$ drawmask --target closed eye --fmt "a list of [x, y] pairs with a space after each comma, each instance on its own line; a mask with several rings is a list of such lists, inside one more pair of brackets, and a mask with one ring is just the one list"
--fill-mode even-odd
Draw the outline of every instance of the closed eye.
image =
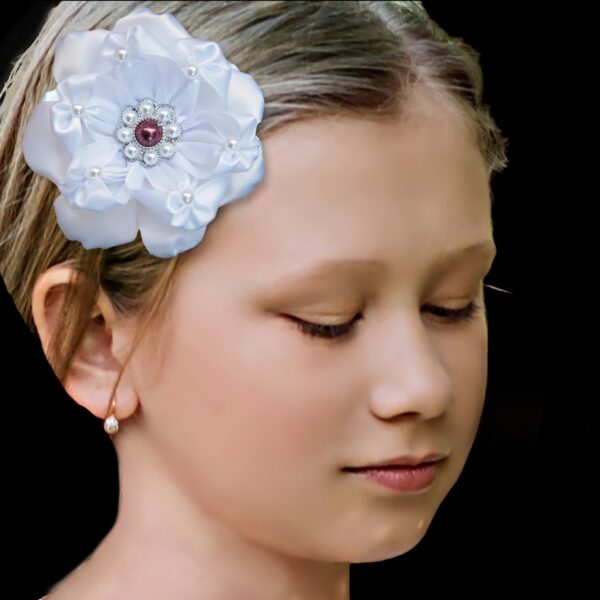
[[[320, 338], [330, 340], [334, 340], [347, 337], [354, 329], [354, 325], [365, 316], [361, 313], [357, 313], [350, 321], [340, 324], [321, 324], [309, 322], [292, 316], [288, 316], [292, 322], [302, 333], [314, 338]], [[444, 323], [450, 324], [474, 319], [483, 306], [474, 301], [472, 301], [465, 306], [455, 309], [432, 305], [426, 305], [423, 310], [442, 318]]]

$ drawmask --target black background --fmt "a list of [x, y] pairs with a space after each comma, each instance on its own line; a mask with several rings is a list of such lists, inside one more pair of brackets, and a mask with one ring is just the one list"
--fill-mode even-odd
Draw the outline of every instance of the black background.
[[[589, 191], [580, 189], [587, 144], [571, 137], [589, 129], [580, 119], [594, 112], [587, 93], [589, 85], [581, 70], [584, 12], [552, 11], [549, 4], [459, 2], [423, 2], [430, 16], [452, 35], [461, 37], [479, 52], [485, 80], [484, 97], [508, 141], [509, 168], [493, 180], [494, 198], [493, 217], [498, 256], [486, 282], [513, 293], [486, 290], [490, 337], [488, 393], [480, 430], [462, 476], [440, 507], [424, 539], [409, 553], [387, 561], [351, 566], [352, 600], [399, 598], [406, 593], [455, 593], [560, 592], [562, 585], [572, 598], [589, 585], [598, 554], [595, 549], [596, 505], [593, 494], [598, 470], [592, 440], [597, 441], [598, 395], [589, 375], [594, 373], [593, 297], [588, 282], [597, 269], [584, 263], [596, 238], [582, 233], [594, 209]], [[55, 582], [78, 565], [95, 547], [114, 522], [118, 497], [115, 453], [101, 422], [69, 398], [55, 377], [40, 348], [23, 323], [0, 279], [0, 327], [3, 351], [1, 397], [4, 412], [4, 460], [9, 504], [5, 513], [3, 538], [9, 563], [5, 578], [8, 597], [37, 599]], [[3, 82], [11, 61], [32, 42], [52, 2], [20, 2], [11, 7], [10, 26], [4, 25], [0, 48]]]

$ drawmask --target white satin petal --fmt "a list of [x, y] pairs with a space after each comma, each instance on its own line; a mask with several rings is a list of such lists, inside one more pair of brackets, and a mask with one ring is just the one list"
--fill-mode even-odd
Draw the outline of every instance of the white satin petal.
[[188, 32], [174, 16], [168, 13], [158, 15], [146, 7], [137, 7], [125, 16], [118, 20], [113, 27], [113, 31], [121, 32], [126, 31], [131, 27], [138, 25], [144, 28], [167, 48], [176, 42], [179, 38], [191, 37]]
[[178, 108], [177, 111], [178, 120], [182, 125], [192, 119], [198, 103], [198, 96], [200, 92], [200, 85], [187, 77], [177, 69], [173, 68], [173, 62], [169, 66], [170, 73], [164, 73], [164, 66], [161, 70], [163, 81], [163, 87], [169, 90], [169, 103]]
[[177, 112], [179, 117], [181, 108], [174, 100], [175, 97], [184, 98], [187, 107], [194, 107], [198, 92], [197, 86], [181, 72], [176, 63], [170, 58], [166, 59], [162, 57], [153, 56], [151, 60], [156, 70], [158, 83], [158, 88], [155, 98], [158, 102], [165, 102], [177, 106]]
[[215, 41], [203, 40], [191, 37], [187, 37], [178, 40], [168, 48], [172, 55], [180, 64], [185, 65], [192, 64], [200, 68], [211, 66], [216, 66], [224, 69], [229, 70], [228, 62], [223, 53], [221, 48]]
[[156, 67], [151, 60], [144, 62], [135, 60], [131, 68], [123, 68], [122, 72], [125, 78], [125, 84], [128, 89], [132, 90], [137, 99], [142, 99], [147, 97], [157, 99], [160, 103], [166, 100], [156, 98], [157, 93], [160, 89], [160, 84], [158, 72]]
[[81, 117], [74, 115], [72, 109], [72, 104], [80, 104], [85, 107], [93, 96], [93, 86], [96, 75], [79, 74], [74, 75], [58, 84], [56, 88], [61, 100], [53, 105], [51, 112], [52, 128], [69, 153], [73, 155], [82, 138], [82, 130]]
[[142, 204], [138, 204], [138, 213], [139, 227], [142, 239], [145, 246], [151, 254], [161, 258], [169, 258], [189, 249], [195, 246], [203, 239], [206, 227], [190, 231], [168, 225], [164, 221], [147, 209]]
[[123, 76], [123, 71], [115, 71], [108, 74], [101, 74], [96, 77], [94, 81], [93, 94], [94, 99], [97, 104], [104, 102], [113, 109], [117, 108], [119, 116], [121, 111], [125, 106], [135, 104], [136, 100], [133, 91], [128, 85], [127, 78]]
[[172, 189], [176, 184], [180, 176], [173, 168], [170, 164], [168, 160], [162, 160], [160, 163], [153, 167], [144, 169], [145, 176], [151, 187], [159, 191]]
[[133, 201], [125, 205], [112, 208], [102, 212], [98, 212], [72, 208], [66, 201], [63, 196], [59, 195], [54, 202], [54, 207], [58, 224], [67, 238], [74, 241], [80, 241], [86, 249], [97, 248], [106, 248], [134, 241], [138, 231], [137, 210], [137, 203]]
[[[183, 184], [172, 189], [159, 192], [154, 190], [143, 190], [132, 192], [133, 196], [150, 211], [157, 216], [164, 222], [172, 226], [189, 230], [194, 230], [207, 225], [213, 220], [220, 205], [228, 186], [228, 178], [222, 177], [204, 183], [188, 180]], [[182, 203], [181, 191], [190, 191], [193, 195], [193, 201], [189, 204]]]
[[232, 201], [246, 197], [252, 192], [254, 188], [264, 178], [264, 161], [262, 144], [258, 143], [258, 156], [248, 171], [232, 174], [229, 179], [229, 188], [222, 201], [221, 205], [226, 204]]
[[59, 83], [71, 76], [77, 74], [86, 74], [98, 72], [96, 67], [99, 51], [109, 31], [104, 29], [96, 29], [89, 31], [76, 31], [70, 32], [59, 38], [55, 45], [55, 55], [52, 70], [55, 80]]
[[93, 96], [86, 106], [83, 119], [89, 131], [95, 139], [113, 138], [114, 132], [120, 123], [120, 116], [124, 107], [135, 104], [135, 99], [130, 91], [116, 75], [116, 71], [109, 75], [103, 74], [96, 76], [93, 87]]
[[241, 135], [241, 131], [239, 122], [235, 115], [224, 111], [211, 111], [197, 110], [194, 114], [194, 125], [190, 125], [185, 131], [185, 141], [200, 141], [219, 142], [223, 143], [232, 138], [237, 139]]
[[[203, 76], [198, 76], [196, 80], [199, 88], [198, 92], [197, 101], [194, 112], [199, 111], [224, 111], [228, 110], [227, 105], [227, 91], [223, 92], [215, 87], [212, 82]], [[201, 72], [204, 74], [205, 70]]]
[[54, 134], [52, 129], [50, 112], [54, 103], [50, 102], [42, 102], [35, 107], [29, 120], [24, 129], [22, 140], [22, 147], [24, 159], [32, 170], [52, 181], [57, 185], [65, 180], [71, 157], [60, 140]]
[[[187, 158], [180, 148], [170, 160], [171, 164], [181, 172], [190, 175], [197, 177], [204, 178], [203, 174], [199, 174], [197, 169]], [[207, 176], [210, 174], [208, 171]]]
[[144, 167], [136, 161], [129, 166], [128, 171], [125, 182], [126, 187], [131, 190], [135, 190], [142, 189], [145, 179], [145, 167]]
[[257, 121], [263, 120], [264, 106], [264, 96], [259, 86], [251, 75], [238, 71], [232, 71], [229, 93], [229, 102], [228, 109], [234, 113], [248, 113], [255, 117]]
[[[129, 197], [123, 195], [121, 188], [127, 175], [127, 169], [123, 164], [126, 160], [120, 156], [120, 147], [113, 141], [93, 143], [83, 147], [71, 164], [68, 171], [66, 183], [59, 186], [60, 191], [70, 205], [75, 208], [80, 207], [90, 210], [103, 211], [128, 201]], [[96, 179], [89, 179], [88, 174], [93, 167], [99, 167], [102, 171], [101, 176]]]

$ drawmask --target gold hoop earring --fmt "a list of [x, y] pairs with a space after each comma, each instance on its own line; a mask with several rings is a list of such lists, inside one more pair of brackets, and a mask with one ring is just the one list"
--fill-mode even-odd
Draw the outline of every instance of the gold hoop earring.
[[117, 433], [119, 429], [119, 423], [115, 415], [116, 405], [116, 395], [112, 399], [109, 416], [105, 419], [104, 424], [104, 429], [109, 435]]

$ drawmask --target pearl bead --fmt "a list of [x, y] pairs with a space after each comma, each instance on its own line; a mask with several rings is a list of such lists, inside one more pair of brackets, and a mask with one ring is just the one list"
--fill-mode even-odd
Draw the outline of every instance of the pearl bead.
[[180, 135], [181, 131], [181, 128], [179, 124], [170, 124], [166, 129], [166, 136], [172, 139], [176, 138]]
[[143, 101], [138, 107], [138, 112], [144, 117], [154, 116], [153, 115], [155, 109], [154, 104], [150, 101]]
[[117, 433], [119, 428], [119, 424], [117, 419], [111, 414], [104, 422], [104, 429], [107, 433], [112, 434]]
[[191, 192], [187, 191], [186, 191], [181, 194], [183, 202], [186, 204], [190, 204], [191, 203], [193, 199], [193, 195]]
[[118, 60], [122, 61], [126, 59], [127, 55], [127, 50], [123, 48], [120, 48], [116, 50], [115, 55]]
[[188, 77], [190, 77], [192, 78], [196, 76], [198, 72], [198, 67], [197, 67], [194, 65], [188, 65], [186, 70]]
[[99, 178], [102, 172], [101, 168], [97, 167], [92, 167], [89, 172], [88, 174], [90, 178]]
[[153, 150], [148, 150], [144, 155], [143, 159], [145, 164], [149, 165], [150, 166], [154, 165], [158, 162], [159, 158], [159, 156], [157, 152]]
[[238, 143], [238, 141], [233, 139], [231, 139], [227, 141], [226, 145], [229, 150], [234, 150], [236, 147]]
[[170, 107], [166, 106], [160, 106], [156, 114], [158, 119], [164, 123], [165, 122], [171, 120], [172, 116], [172, 111]]
[[118, 130], [117, 135], [119, 141], [123, 143], [126, 143], [131, 141], [132, 140], [133, 132], [131, 128], [127, 127], [123, 127]]
[[127, 125], [131, 125], [136, 122], [137, 117], [137, 113], [133, 107], [127, 107], [122, 114], [122, 122]]
[[166, 158], [170, 157], [174, 154], [175, 150], [175, 145], [167, 142], [165, 143], [164, 143], [160, 146], [159, 151], [161, 156]]
[[139, 151], [138, 147], [134, 144], [128, 144], [124, 149], [125, 156], [130, 159], [135, 159], [138, 155]]
[[72, 107], [72, 114], [76, 116], [80, 116], [83, 112], [84, 110], [84, 106], [80, 104], [73, 104]]

